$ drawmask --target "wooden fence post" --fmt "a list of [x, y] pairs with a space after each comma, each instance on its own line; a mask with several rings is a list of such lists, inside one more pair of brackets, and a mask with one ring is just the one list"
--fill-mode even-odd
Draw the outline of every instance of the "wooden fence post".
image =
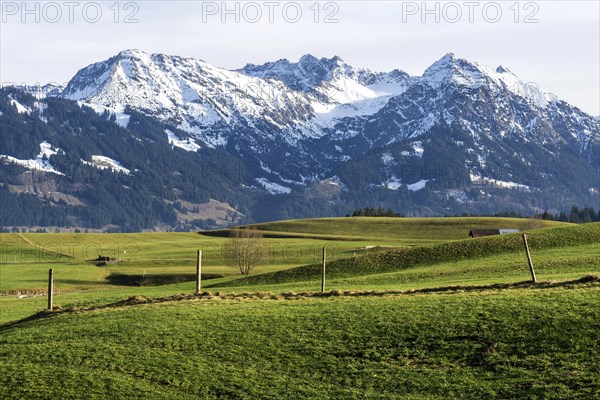
[[326, 249], [327, 248], [323, 247], [322, 252], [322, 272], [321, 289], [321, 293], [324, 293], [325, 291], [325, 285], [326, 265]]
[[53, 270], [49, 268], [48, 281], [48, 310], [52, 310], [53, 308]]
[[197, 252], [196, 269], [196, 288], [195, 292], [196, 294], [200, 293], [201, 287], [201, 272], [202, 254], [202, 250], [198, 250]]
[[534, 268], [531, 257], [530, 252], [528, 245], [526, 234], [522, 234], [523, 241], [525, 248], [529, 267], [533, 283], [537, 282], [535, 273]]

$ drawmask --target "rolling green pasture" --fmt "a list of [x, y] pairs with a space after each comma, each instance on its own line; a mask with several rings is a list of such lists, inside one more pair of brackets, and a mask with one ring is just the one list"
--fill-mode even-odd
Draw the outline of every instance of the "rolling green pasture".
[[[207, 274], [229, 276], [237, 274], [236, 270], [223, 261], [223, 246], [226, 240], [226, 236], [192, 233], [87, 234], [0, 234], [0, 292], [20, 290], [45, 288], [47, 269], [53, 267], [63, 289], [85, 290], [102, 288], [107, 285], [106, 277], [113, 273], [134, 274], [193, 273], [196, 249], [202, 248], [204, 270]], [[316, 262], [320, 259], [322, 246], [329, 248], [329, 258], [333, 260], [396, 247], [410, 247], [418, 245], [465, 239], [471, 227], [488, 228], [514, 227], [522, 229], [531, 229], [562, 225], [555, 222], [523, 219], [483, 218], [433, 218], [429, 219], [375, 218], [360, 217], [356, 218], [318, 219], [280, 222], [257, 225], [265, 234], [266, 255], [264, 263], [256, 269], [254, 273], [263, 273]], [[98, 267], [91, 261], [99, 255], [121, 259], [119, 263]], [[268, 232], [278, 232], [280, 237], [270, 238]]]
[[[492, 238], [466, 239], [470, 228], [511, 228], [530, 229], [554, 227], [576, 227], [572, 225], [538, 220], [495, 218], [358, 218], [319, 219], [277, 222], [257, 225], [265, 234], [266, 259], [249, 278], [241, 277], [235, 268], [227, 264], [223, 257], [223, 246], [227, 239], [227, 232], [191, 233], [89, 234], [0, 234], [0, 294], [0, 323], [31, 314], [43, 307], [44, 299], [35, 295], [44, 294], [47, 286], [47, 270], [52, 267], [55, 276], [56, 304], [68, 306], [115, 299], [137, 294], [164, 295], [193, 290], [195, 253], [198, 248], [203, 248], [203, 287], [227, 292], [254, 290], [319, 290], [319, 263], [323, 245], [328, 251], [328, 288], [369, 290], [378, 288], [399, 289], [437, 285], [500, 282], [528, 279], [524, 256], [518, 234]], [[532, 235], [532, 244], [541, 279], [573, 279], [598, 270], [597, 260], [593, 260], [594, 244], [587, 242], [557, 263], [556, 256], [562, 254], [560, 242], [539, 249]], [[469, 244], [493, 242], [511, 236], [509, 249], [499, 247], [495, 254], [459, 254], [452, 259], [442, 256], [446, 245], [460, 249]], [[409, 265], [409, 270], [398, 270], [394, 256], [399, 250], [405, 260], [405, 254], [437, 254], [437, 259], [423, 259], [420, 265]], [[92, 261], [100, 255], [118, 258], [120, 262], [99, 266]], [[313, 272], [304, 275], [306, 268]], [[339, 241], [332, 235], [337, 232]], [[291, 277], [281, 280], [278, 276]], [[495, 244], [484, 248], [496, 248]]]
[[[222, 247], [228, 236], [227, 230], [205, 233], [77, 234], [2, 234], [0, 242], [0, 399], [90, 398], [141, 399], [318, 399], [322, 398], [357, 399], [537, 398], [541, 399], [600, 398], [600, 349], [597, 345], [600, 326], [600, 223], [577, 225], [539, 221], [493, 218], [403, 219], [394, 218], [343, 218], [276, 222], [256, 226], [265, 233], [266, 261], [249, 276], [242, 276], [223, 260]], [[530, 275], [520, 233], [473, 239], [466, 238], [470, 228], [516, 228], [526, 230], [539, 283], [529, 284]], [[54, 268], [57, 310], [45, 312], [47, 268]], [[203, 293], [193, 296], [195, 251], [203, 248]], [[328, 253], [326, 295], [320, 295], [320, 258], [323, 245]], [[119, 262], [100, 265], [90, 261], [100, 255], [118, 258]]]
[[324, 237], [349, 238], [358, 238], [390, 240], [408, 246], [452, 240], [460, 240], [466, 238], [470, 229], [495, 229], [512, 228], [522, 230], [530, 230], [538, 228], [558, 226], [563, 224], [559, 222], [516, 218], [417, 218], [353, 217], [351, 218], [331, 218], [282, 221], [252, 225], [267, 234], [279, 233], [284, 234], [319, 235]]

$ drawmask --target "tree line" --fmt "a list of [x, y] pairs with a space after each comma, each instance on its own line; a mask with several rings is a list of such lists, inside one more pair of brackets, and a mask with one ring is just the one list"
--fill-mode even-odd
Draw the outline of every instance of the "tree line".
[[389, 208], [387, 210], [380, 206], [379, 208], [366, 207], [363, 209], [357, 209], [352, 213], [351, 217], [364, 217], [362, 216], [371, 217], [404, 217], [404, 215], [396, 212]]
[[568, 213], [562, 212], [558, 214], [552, 214], [546, 211], [542, 212], [544, 213], [534, 215], [534, 218], [547, 220], [551, 220], [565, 222], [578, 223], [576, 224], [595, 222], [600, 222], [600, 207], [597, 212], [591, 207], [580, 208], [574, 205]]
[[[552, 214], [547, 211], [529, 216], [525, 216], [520, 213], [512, 211], [508, 211], [490, 214], [474, 213], [450, 214], [446, 214], [442, 217], [492, 217], [515, 218], [529, 218], [582, 224], [583, 223], [600, 222], [600, 207], [597, 212], [593, 207], [587, 207], [581, 208], [573, 204], [569, 212], [561, 212], [558, 214]], [[347, 214], [346, 217], [405, 217], [405, 215], [394, 211], [391, 208], [385, 209], [381, 206], [376, 208], [372, 207], [368, 207], [356, 209], [352, 214]]]

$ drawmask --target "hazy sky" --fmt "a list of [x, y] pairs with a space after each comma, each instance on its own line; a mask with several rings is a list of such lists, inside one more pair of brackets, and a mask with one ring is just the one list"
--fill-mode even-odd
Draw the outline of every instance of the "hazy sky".
[[384, 71], [399, 68], [413, 75], [421, 75], [425, 68], [448, 52], [454, 52], [457, 56], [492, 66], [504, 65], [527, 82], [532, 82], [594, 115], [600, 115], [600, 6], [598, 1], [492, 1], [427, 2], [393, 1], [278, 1], [228, 2], [224, 8], [222, 1], [141, 1], [116, 3], [112, 1], [38, 2], [2, 1], [2, 18], [0, 28], [0, 79], [2, 83], [24, 83], [67, 82], [81, 67], [107, 58], [124, 49], [135, 48], [148, 52], [171, 54], [202, 59], [214, 65], [237, 69], [249, 62], [258, 63], [285, 58], [296, 60], [306, 52], [321, 57], [339, 56], [352, 65]]

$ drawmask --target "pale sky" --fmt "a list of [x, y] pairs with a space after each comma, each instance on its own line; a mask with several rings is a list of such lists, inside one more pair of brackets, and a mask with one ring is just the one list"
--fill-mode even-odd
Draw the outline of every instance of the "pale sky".
[[197, 58], [225, 68], [239, 68], [249, 62], [258, 63], [286, 58], [292, 61], [307, 53], [320, 57], [339, 56], [351, 65], [382, 71], [398, 68], [412, 75], [421, 75], [428, 66], [450, 51], [460, 57], [495, 67], [502, 64], [527, 82], [531, 82], [593, 115], [600, 115], [600, 1], [454, 1], [427, 2], [425, 8], [422, 1], [321, 1], [282, 1], [228, 2], [225, 11], [222, 1], [137, 1], [116, 3], [112, 1], [39, 2], [3, 1], [0, 30], [0, 80], [3, 85], [11, 83], [35, 85], [48, 82], [65, 83], [83, 66], [109, 58], [124, 49], [136, 48], [150, 53], [161, 53]]

